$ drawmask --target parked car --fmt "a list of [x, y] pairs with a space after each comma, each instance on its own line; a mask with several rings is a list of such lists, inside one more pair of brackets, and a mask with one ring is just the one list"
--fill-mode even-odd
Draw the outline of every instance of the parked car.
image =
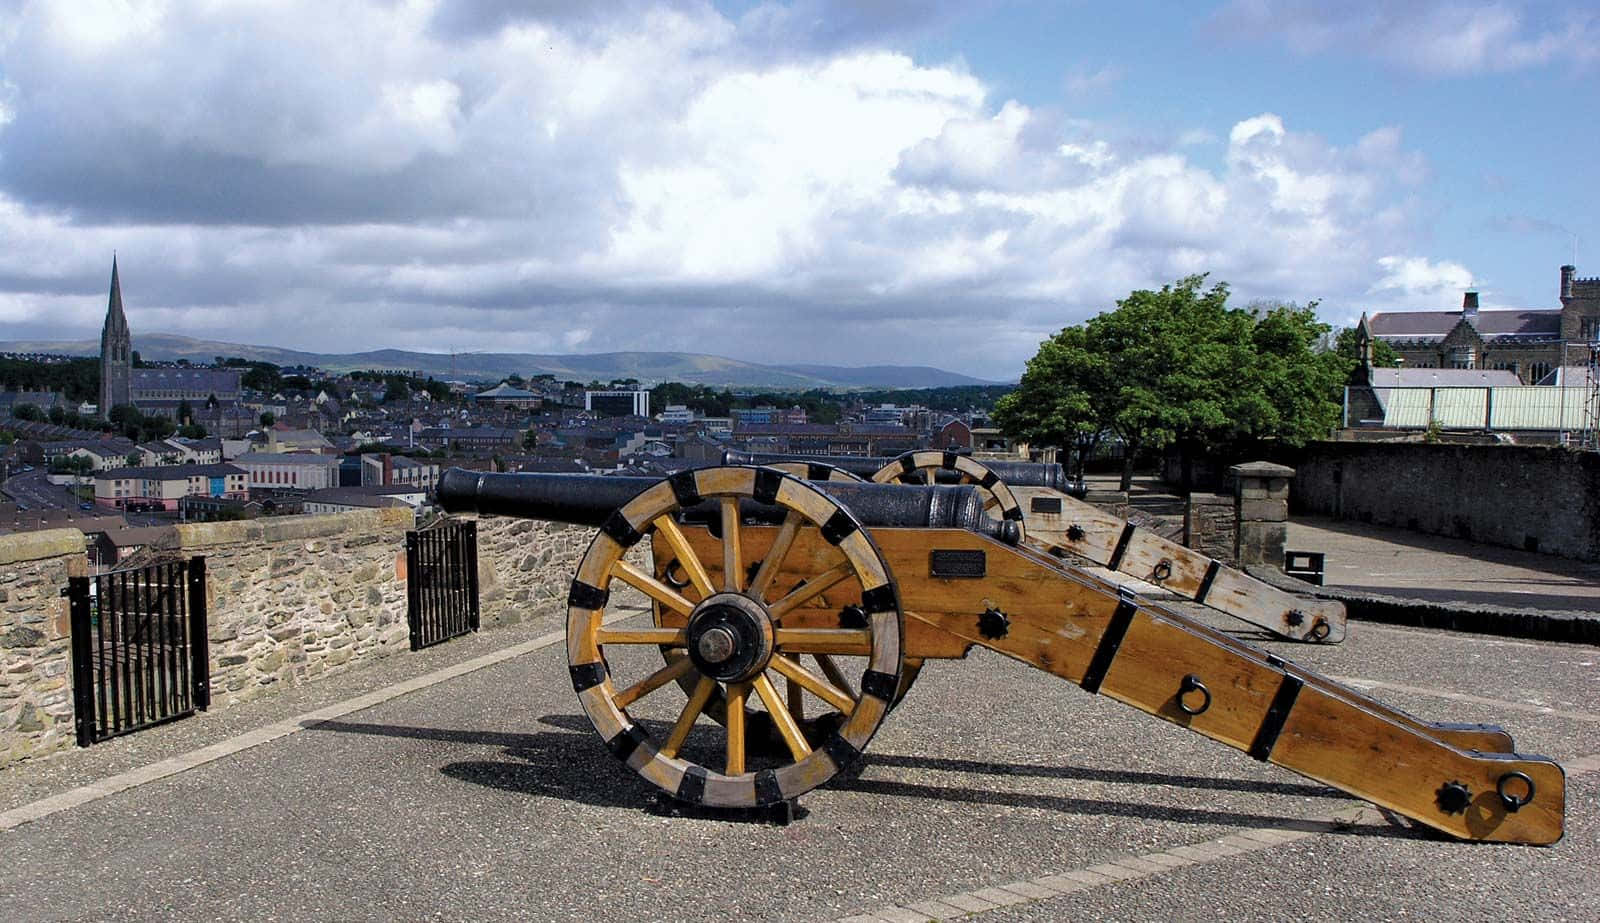
[[94, 506], [92, 503], [84, 502], [79, 504], [79, 509], [85, 511], [93, 510]]

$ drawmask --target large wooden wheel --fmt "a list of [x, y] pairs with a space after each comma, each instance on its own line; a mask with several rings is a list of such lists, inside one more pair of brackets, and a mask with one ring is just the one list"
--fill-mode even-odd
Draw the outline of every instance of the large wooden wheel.
[[[842, 724], [845, 716], [825, 701], [807, 710], [803, 702], [804, 690], [794, 679], [786, 679], [787, 693], [800, 728], [809, 741], [815, 743]], [[815, 482], [869, 483], [866, 478], [838, 466], [820, 462], [789, 461], [763, 464], [800, 479]], [[780, 732], [764, 709], [746, 708], [747, 739], [754, 746], [764, 746], [781, 752], [785, 747]], [[813, 654], [814, 665], [828, 678], [844, 689], [850, 689], [851, 658], [825, 653]], [[668, 559], [656, 577], [696, 601], [698, 593], [676, 557]], [[900, 683], [891, 702], [891, 708], [898, 705], [913, 685], [923, 666], [922, 658], [903, 658]], [[726, 725], [726, 700], [720, 689], [712, 691], [701, 712], [715, 722]], [[679, 620], [671, 618], [661, 602], [652, 600], [652, 612], [655, 625], [660, 626]], [[695, 693], [698, 674], [684, 674], [676, 680], [684, 693], [692, 697]], [[662, 646], [660, 655], [670, 664], [686, 656], [685, 649]], [[746, 578], [752, 580], [761, 561], [746, 564]], [[851, 595], [848, 587], [843, 593], [830, 591], [836, 600]], [[827, 604], [828, 594], [816, 596], [817, 601]]]
[[[781, 803], [819, 786], [856, 761], [886, 715], [902, 674], [902, 617], [894, 584], [875, 544], [847, 509], [805, 482], [769, 468], [720, 467], [681, 472], [641, 492], [607, 520], [581, 562], [569, 595], [567, 642], [572, 679], [587, 717], [615, 755], [664, 791], [684, 801], [724, 807], [749, 807]], [[637, 588], [684, 624], [627, 630], [602, 625], [613, 579]], [[784, 615], [843, 585], [858, 593], [864, 618], [858, 627], [785, 628]], [[747, 577], [739, 503], [749, 498], [787, 511], [760, 565]], [[786, 592], [773, 584], [789, 551], [807, 530], [814, 530], [837, 561], [816, 578]], [[629, 548], [651, 533], [672, 550], [690, 584], [683, 591], [623, 559]], [[675, 514], [706, 501], [717, 502], [720, 554], [704, 561], [686, 537]], [[694, 680], [689, 700], [654, 732], [627, 711], [680, 678]], [[807, 695], [828, 704], [841, 718], [823, 739], [812, 742], [801, 729], [802, 702]], [[763, 711], [788, 751], [773, 758], [750, 741], [747, 706]], [[801, 663], [804, 655], [829, 663], [833, 657], [865, 657], [865, 668], [854, 684], [838, 669], [818, 672]], [[726, 703], [722, 724], [696, 721], [715, 695]], [[661, 648], [668, 650], [667, 664], [638, 654]], [[774, 675], [788, 683], [788, 696], [779, 694]]]
[[1015, 522], [1019, 540], [1025, 537], [1023, 511], [1014, 494], [994, 472], [969, 456], [944, 451], [925, 450], [908, 452], [887, 463], [874, 474], [872, 480], [881, 483], [935, 484], [939, 471], [954, 472], [962, 483], [977, 485], [984, 497], [984, 509], [991, 515]]

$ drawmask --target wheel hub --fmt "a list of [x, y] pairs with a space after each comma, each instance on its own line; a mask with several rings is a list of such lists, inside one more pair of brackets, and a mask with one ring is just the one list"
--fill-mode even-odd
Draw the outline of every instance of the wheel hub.
[[722, 682], [740, 682], [753, 678], [766, 668], [773, 650], [773, 624], [764, 607], [750, 598], [737, 593], [718, 593], [702, 601], [690, 615], [686, 636], [688, 655], [703, 675]]

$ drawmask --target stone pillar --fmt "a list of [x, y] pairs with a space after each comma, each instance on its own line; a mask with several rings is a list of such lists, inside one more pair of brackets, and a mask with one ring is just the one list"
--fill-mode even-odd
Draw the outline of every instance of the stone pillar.
[[1289, 483], [1295, 474], [1294, 469], [1267, 462], [1252, 462], [1230, 467], [1229, 473], [1236, 481], [1235, 508], [1238, 523], [1235, 544], [1236, 558], [1240, 567], [1259, 564], [1282, 568], [1286, 543]]
[[1185, 509], [1184, 532], [1184, 545], [1232, 567], [1237, 564], [1237, 518], [1235, 509], [1236, 499], [1223, 494], [1194, 492], [1188, 498]]
[[0, 768], [21, 759], [71, 747], [77, 742], [71, 686], [72, 658], [68, 600], [60, 595], [69, 578], [88, 574], [84, 534], [75, 529], [54, 529], [0, 536]]

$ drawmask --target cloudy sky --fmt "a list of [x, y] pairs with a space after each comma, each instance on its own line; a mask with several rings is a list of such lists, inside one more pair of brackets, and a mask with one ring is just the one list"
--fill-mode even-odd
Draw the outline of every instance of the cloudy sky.
[[647, 348], [704, 352], [763, 362], [928, 364], [989, 378], [1014, 379], [1043, 337], [1109, 307], [1125, 293], [1200, 271], [1231, 284], [1237, 299], [1319, 300], [1325, 321], [1344, 325], [1364, 310], [1455, 306], [1475, 286], [1487, 307], [1555, 307], [1558, 265], [1576, 259], [1580, 275], [1599, 275], [1600, 17], [1588, 3], [1265, 0], [1123, 3], [890, 0], [755, 2], [528, 0], [0, 0], [0, 339], [97, 336], [115, 250], [133, 329], [337, 352], [386, 347], [442, 351], [598, 352]]

